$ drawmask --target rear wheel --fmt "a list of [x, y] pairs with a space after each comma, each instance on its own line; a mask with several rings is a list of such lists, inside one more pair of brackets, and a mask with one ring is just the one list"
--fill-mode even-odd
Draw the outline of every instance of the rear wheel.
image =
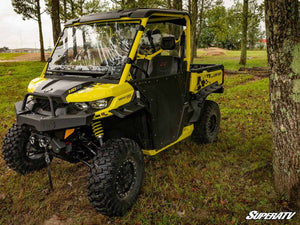
[[203, 144], [210, 143], [216, 140], [219, 131], [220, 123], [220, 110], [218, 105], [215, 101], [206, 100], [203, 107], [199, 120], [194, 124], [194, 130], [192, 134], [192, 140], [199, 144]]
[[31, 145], [29, 139], [31, 135], [31, 132], [29, 128], [25, 126], [21, 126], [14, 123], [13, 125], [8, 131], [3, 141], [2, 151], [3, 157], [9, 167], [19, 173], [24, 174], [39, 170], [47, 166], [45, 161], [44, 150], [40, 149], [35, 146]]
[[90, 202], [98, 212], [108, 216], [123, 216], [132, 206], [136, 200], [141, 187], [144, 174], [144, 167], [143, 154], [137, 143], [132, 140], [124, 138], [107, 141], [99, 153], [94, 157], [88, 180], [88, 194]]

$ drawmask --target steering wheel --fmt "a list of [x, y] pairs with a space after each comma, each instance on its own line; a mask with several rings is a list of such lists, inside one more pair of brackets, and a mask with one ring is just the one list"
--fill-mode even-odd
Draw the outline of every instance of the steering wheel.
[[145, 74], [146, 78], [149, 78], [150, 76], [147, 72], [146, 70], [139, 66], [133, 63], [132, 62], [131, 66], [137, 69], [138, 69]]

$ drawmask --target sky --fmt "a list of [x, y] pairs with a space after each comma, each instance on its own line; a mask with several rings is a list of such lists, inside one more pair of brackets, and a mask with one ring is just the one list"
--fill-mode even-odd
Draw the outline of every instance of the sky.
[[[15, 13], [11, 4], [11, 0], [0, 0], [0, 48], [5, 46], [11, 49], [18, 48], [39, 48], [39, 40], [38, 25], [35, 20], [23, 20], [21, 15]], [[42, 16], [42, 22], [44, 41], [44, 46], [46, 49], [53, 46], [52, 33], [52, 26], [51, 22], [50, 15], [43, 13]], [[225, 6], [230, 7], [234, 2], [234, 0], [224, 0]], [[44, 0], [41, 0], [41, 5], [44, 9]]]

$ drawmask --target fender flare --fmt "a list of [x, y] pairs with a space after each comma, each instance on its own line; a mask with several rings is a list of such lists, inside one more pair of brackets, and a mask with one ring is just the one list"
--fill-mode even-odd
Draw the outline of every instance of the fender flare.
[[195, 95], [195, 99], [191, 101], [191, 105], [194, 111], [192, 116], [189, 121], [191, 123], [193, 123], [199, 120], [203, 106], [204, 103], [208, 95], [212, 94], [213, 93], [223, 93], [224, 91], [224, 89], [222, 85], [220, 85], [216, 82], [202, 89]]

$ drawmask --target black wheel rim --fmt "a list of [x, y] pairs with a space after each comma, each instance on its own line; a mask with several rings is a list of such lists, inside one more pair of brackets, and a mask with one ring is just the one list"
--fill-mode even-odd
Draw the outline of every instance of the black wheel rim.
[[212, 115], [209, 120], [208, 125], [208, 129], [210, 133], [212, 133], [216, 130], [217, 124], [217, 117], [214, 115]]
[[128, 195], [131, 191], [133, 187], [136, 180], [136, 164], [133, 160], [129, 159], [128, 159], [124, 161], [120, 167], [117, 173], [116, 180], [116, 188], [118, 196], [122, 199], [127, 197]]

